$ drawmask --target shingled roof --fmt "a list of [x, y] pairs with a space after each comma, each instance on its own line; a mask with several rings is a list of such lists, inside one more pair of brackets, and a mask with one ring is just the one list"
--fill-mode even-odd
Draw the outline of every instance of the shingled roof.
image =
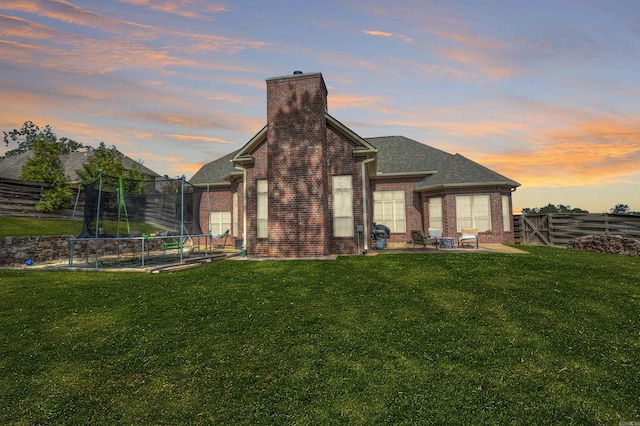
[[189, 183], [199, 186], [210, 185], [218, 186], [223, 185], [228, 185], [229, 181], [225, 179], [233, 174], [238, 172], [235, 168], [231, 160], [239, 150], [236, 150], [205, 165], [189, 180]]
[[414, 140], [401, 136], [387, 136], [383, 137], [366, 138], [366, 141], [378, 149], [377, 162], [377, 175], [420, 174], [429, 174], [434, 173], [440, 170], [441, 164], [449, 159], [452, 155], [438, 149], [423, 144]]
[[[458, 154], [454, 155], [402, 136], [386, 136], [382, 137], [365, 138], [366, 143], [377, 149], [375, 177], [388, 177], [419, 176], [424, 178], [416, 187], [416, 191], [421, 191], [449, 187], [478, 186], [497, 186], [516, 187], [520, 184]], [[206, 185], [222, 186], [229, 184], [229, 176], [240, 173], [235, 169], [231, 159], [240, 151], [235, 151], [205, 165], [188, 181], [193, 184], [201, 186]]]
[[415, 188], [418, 191], [430, 190], [442, 188], [472, 186], [495, 186], [518, 187], [520, 184], [473, 161], [459, 154], [452, 155], [441, 164], [437, 173], [425, 177]]

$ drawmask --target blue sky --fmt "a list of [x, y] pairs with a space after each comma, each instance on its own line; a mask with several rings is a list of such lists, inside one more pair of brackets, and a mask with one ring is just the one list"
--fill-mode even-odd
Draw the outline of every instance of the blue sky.
[[635, 0], [572, 0], [322, 1], [174, 1], [124, 0], [118, 1], [0, 0], [0, 130], [9, 131], [30, 120], [42, 127], [50, 123], [55, 133], [96, 147], [102, 140], [161, 174], [190, 177], [204, 164], [241, 147], [266, 124], [266, 79], [298, 71], [322, 72], [329, 91], [329, 113], [363, 137], [402, 135], [451, 153], [460, 153], [523, 184], [514, 194], [514, 209], [560, 203], [602, 213], [621, 202], [640, 212], [640, 2]]

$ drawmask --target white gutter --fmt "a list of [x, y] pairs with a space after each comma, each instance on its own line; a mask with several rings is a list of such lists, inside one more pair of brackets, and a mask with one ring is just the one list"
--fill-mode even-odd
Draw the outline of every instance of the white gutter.
[[368, 251], [368, 226], [367, 203], [367, 198], [366, 196], [367, 192], [366, 183], [368, 180], [368, 175], [366, 172], [367, 168], [366, 167], [367, 164], [375, 160], [375, 157], [363, 160], [362, 165], [362, 171], [361, 175], [362, 183], [363, 212], [363, 219], [364, 248], [363, 254], [366, 254]]
[[243, 232], [243, 245], [242, 249], [246, 255], [247, 241], [247, 169], [240, 165], [236, 164], [234, 166], [237, 170], [241, 170], [243, 173], [243, 229], [242, 234]]

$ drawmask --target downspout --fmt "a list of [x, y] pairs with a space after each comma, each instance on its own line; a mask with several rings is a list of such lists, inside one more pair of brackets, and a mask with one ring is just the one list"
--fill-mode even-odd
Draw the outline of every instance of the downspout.
[[368, 175], [366, 172], [366, 165], [371, 162], [375, 160], [375, 158], [367, 158], [362, 163], [362, 171], [361, 175], [362, 185], [363, 211], [363, 227], [364, 245], [364, 249], [363, 254], [368, 254], [368, 225], [367, 202], [367, 191], [366, 182], [368, 179]]
[[242, 170], [243, 174], [243, 231], [242, 229], [243, 237], [243, 245], [242, 249], [246, 255], [247, 241], [247, 172], [246, 168], [240, 165], [236, 164], [235, 167], [238, 170]]

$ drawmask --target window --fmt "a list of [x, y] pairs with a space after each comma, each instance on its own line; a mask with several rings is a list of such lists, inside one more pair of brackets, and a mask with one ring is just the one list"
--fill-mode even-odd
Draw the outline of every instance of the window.
[[353, 191], [353, 180], [351, 175], [345, 176], [332, 176], [332, 183], [333, 207], [333, 224], [335, 237], [350, 237], [354, 235]]
[[210, 213], [210, 231], [214, 233], [219, 235], [224, 233], [231, 228], [231, 212], [227, 211], [215, 211]]
[[480, 232], [484, 232], [491, 231], [490, 200], [490, 195], [476, 195], [474, 196], [460, 196], [456, 197], [456, 208], [457, 230], [460, 233], [462, 228], [476, 228]]
[[399, 191], [374, 191], [373, 195], [374, 207], [374, 214], [373, 221], [378, 224], [382, 224], [388, 227], [392, 233], [406, 233], [405, 206], [405, 192], [401, 190]]
[[502, 198], [502, 208], [503, 224], [504, 232], [510, 232], [511, 230], [511, 218], [509, 205], [510, 205], [509, 201], [509, 196], [503, 195]]
[[239, 216], [238, 197], [238, 193], [234, 192], [232, 196], [232, 217], [233, 221], [232, 228], [232, 235], [236, 236], [240, 235], [239, 232]]
[[429, 199], [429, 229], [434, 229], [443, 230], [442, 215], [442, 197], [433, 197]]
[[268, 180], [259, 180], [256, 182], [257, 190], [257, 238], [268, 238]]

